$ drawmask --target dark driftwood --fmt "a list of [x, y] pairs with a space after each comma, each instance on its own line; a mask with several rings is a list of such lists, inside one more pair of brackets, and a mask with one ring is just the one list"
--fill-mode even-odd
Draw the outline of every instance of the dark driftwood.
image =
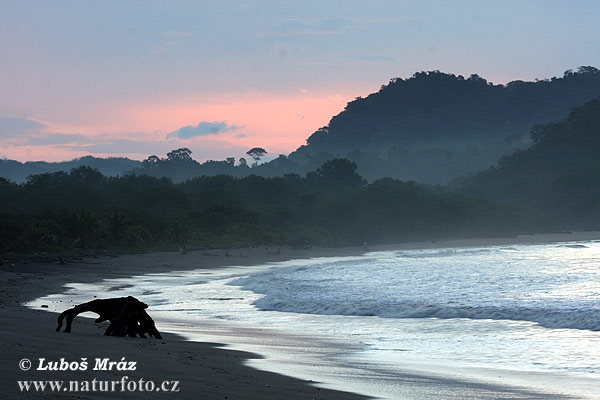
[[71, 332], [71, 325], [74, 318], [81, 313], [90, 311], [100, 315], [94, 322], [110, 321], [110, 324], [106, 330], [104, 335], [117, 336], [125, 336], [134, 337], [138, 336], [145, 338], [147, 334], [157, 339], [162, 339], [162, 337], [156, 328], [153, 319], [149, 316], [145, 310], [148, 306], [132, 296], [127, 297], [106, 299], [97, 299], [74, 307], [61, 313], [58, 318], [58, 325], [55, 331], [59, 332], [62, 326], [63, 319], [66, 319], [66, 326], [64, 332]]

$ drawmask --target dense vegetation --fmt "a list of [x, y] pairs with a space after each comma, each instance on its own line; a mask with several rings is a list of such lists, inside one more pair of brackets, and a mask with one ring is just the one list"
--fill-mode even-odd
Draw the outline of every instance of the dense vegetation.
[[434, 183], [447, 183], [452, 179], [493, 165], [499, 157], [530, 145], [528, 130], [536, 124], [553, 122], [566, 117], [570, 110], [580, 106], [600, 95], [600, 71], [592, 67], [581, 67], [576, 71], [566, 71], [563, 77], [532, 82], [514, 81], [504, 85], [495, 85], [475, 74], [467, 78], [437, 71], [417, 73], [407, 79], [393, 79], [376, 93], [350, 102], [343, 112], [333, 117], [328, 125], [318, 130], [307, 139], [307, 144], [288, 156], [290, 160], [298, 164], [319, 162], [334, 157], [346, 157], [358, 163], [360, 173], [369, 179], [384, 176]]
[[342, 245], [449, 237], [474, 236], [513, 233], [524, 228], [518, 213], [509, 207], [500, 207], [455, 193], [386, 178], [368, 184], [356, 172], [356, 165], [345, 159], [334, 159], [304, 177], [292, 174], [276, 178], [252, 176], [240, 179], [229, 176], [201, 177], [175, 184], [168, 179], [143, 176], [105, 177], [96, 170], [86, 167], [77, 168], [68, 173], [61, 172], [31, 176], [26, 183], [20, 185], [0, 179], [0, 245], [2, 253], [80, 248], [101, 248], [130, 249], [251, 245], [279, 243], [302, 246], [311, 244]]
[[531, 148], [503, 157], [496, 166], [481, 172], [472, 177], [455, 182], [468, 194], [483, 197], [487, 199], [528, 209], [544, 215], [552, 221], [555, 229], [600, 229], [600, 97], [583, 106], [572, 111], [567, 118], [560, 122], [532, 127], [531, 133], [533, 144]]

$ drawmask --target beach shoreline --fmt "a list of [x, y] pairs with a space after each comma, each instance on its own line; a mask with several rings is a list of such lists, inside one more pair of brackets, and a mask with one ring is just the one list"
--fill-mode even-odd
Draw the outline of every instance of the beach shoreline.
[[[233, 250], [210, 250], [185, 253], [171, 252], [126, 255], [117, 257], [91, 258], [80, 262], [54, 263], [5, 263], [0, 270], [0, 278], [4, 283], [0, 291], [0, 317], [4, 324], [0, 344], [0, 359], [2, 382], [7, 398], [42, 398], [51, 395], [47, 392], [20, 392], [17, 380], [118, 380], [127, 375], [129, 380], [179, 381], [180, 392], [170, 394], [173, 398], [240, 399], [288, 398], [293, 399], [317, 398], [330, 399], [364, 399], [364, 396], [319, 388], [305, 381], [244, 366], [244, 361], [258, 355], [219, 348], [223, 344], [191, 342], [176, 334], [162, 332], [165, 340], [103, 337], [104, 326], [94, 324], [89, 318], [74, 319], [72, 334], [55, 333], [57, 314], [41, 309], [31, 309], [25, 306], [27, 302], [45, 295], [63, 292], [65, 284], [75, 282], [90, 283], [112, 278], [122, 278], [145, 274], [205, 268], [224, 268], [230, 266], [253, 265], [315, 255], [322, 256], [335, 253], [327, 249], [297, 250], [288, 249], [276, 251], [263, 247]], [[38, 359], [78, 361], [86, 357], [92, 369], [93, 360], [107, 358], [114, 362], [123, 359], [138, 362], [135, 372], [97, 371], [36, 371]], [[111, 393], [54, 393], [60, 398], [78, 398], [91, 399], [111, 397]], [[124, 398], [148, 398], [148, 392], [135, 391], [122, 394]], [[33, 367], [28, 372], [19, 369], [19, 361], [26, 358], [32, 361]], [[357, 250], [348, 249], [348, 255]]]
[[[138, 361], [138, 370], [127, 375], [157, 381], [180, 380], [181, 391], [173, 398], [242, 398], [253, 399], [286, 398], [361, 399], [365, 396], [316, 387], [309, 382], [244, 366], [244, 361], [257, 357], [248, 353], [217, 348], [218, 344], [185, 341], [182, 337], [167, 333], [164, 341], [103, 337], [103, 329], [85, 318], [75, 319], [72, 335], [54, 333], [56, 314], [40, 309], [31, 309], [24, 306], [29, 301], [49, 294], [62, 292], [66, 283], [90, 283], [112, 278], [123, 278], [152, 273], [247, 266], [305, 258], [362, 255], [365, 251], [363, 247], [330, 249], [316, 248], [298, 250], [285, 247], [265, 247], [229, 250], [203, 250], [185, 253], [171, 252], [126, 255], [113, 258], [93, 258], [64, 265], [59, 264], [35, 263], [5, 265], [1, 267], [0, 275], [4, 283], [0, 293], [0, 315], [5, 324], [0, 345], [2, 376], [7, 392], [25, 398], [43, 397], [49, 393], [20, 393], [16, 382], [20, 380], [47, 379], [120, 379], [125, 373], [112, 371], [65, 372], [20, 371], [18, 361], [24, 358], [35, 360], [43, 357], [49, 360], [108, 357], [115, 362], [123, 358]], [[366, 251], [375, 251], [456, 247], [501, 246], [524, 243], [530, 244], [600, 239], [600, 232], [578, 232], [572, 233], [537, 235], [495, 239], [475, 239], [412, 243], [367, 247]], [[103, 398], [109, 393], [89, 393], [65, 394], [59, 397]], [[147, 398], [147, 392], [126, 393], [126, 398]]]

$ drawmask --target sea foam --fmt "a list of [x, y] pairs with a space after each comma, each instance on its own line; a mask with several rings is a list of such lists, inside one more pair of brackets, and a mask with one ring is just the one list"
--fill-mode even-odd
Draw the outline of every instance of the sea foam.
[[230, 284], [264, 295], [253, 303], [256, 307], [263, 310], [311, 314], [373, 316], [389, 318], [460, 318], [529, 321], [548, 328], [559, 329], [565, 328], [600, 331], [600, 271], [597, 267], [600, 256], [600, 244], [591, 243], [584, 246], [554, 245], [406, 251], [371, 253], [366, 256], [341, 260], [310, 260], [293, 267], [276, 268], [234, 280]]

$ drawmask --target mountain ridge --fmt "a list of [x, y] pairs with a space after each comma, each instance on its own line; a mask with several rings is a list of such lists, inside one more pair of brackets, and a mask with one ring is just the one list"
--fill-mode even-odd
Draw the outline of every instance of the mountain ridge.
[[561, 77], [527, 82], [518, 80], [503, 84], [494, 84], [475, 74], [467, 77], [435, 71], [418, 72], [406, 79], [394, 78], [377, 92], [350, 101], [342, 112], [332, 117], [328, 125], [317, 130], [307, 138], [307, 143], [290, 154], [251, 168], [226, 161], [208, 161], [202, 164], [195, 161], [175, 166], [165, 162], [158, 168], [150, 168], [142, 162], [118, 157], [105, 159], [88, 156], [60, 163], [0, 161], [0, 176], [18, 182], [24, 182], [29, 175], [68, 170], [84, 165], [96, 168], [105, 175], [114, 176], [129, 173], [171, 177], [177, 182], [203, 175], [227, 174], [240, 177], [252, 174], [269, 177], [293, 173], [303, 175], [317, 168], [327, 160], [343, 157], [357, 163], [360, 174], [370, 181], [384, 177], [437, 184], [446, 184], [459, 177], [468, 175], [496, 164], [500, 157], [531, 146], [529, 131], [534, 125], [556, 121], [567, 116], [571, 110], [600, 95], [600, 72], [597, 68], [581, 66], [576, 71], [568, 70]]
[[[314, 159], [322, 160], [324, 153], [329, 157], [347, 157], [358, 163], [362, 174], [371, 179], [382, 177], [379, 171], [371, 171], [362, 164], [369, 161], [385, 165], [391, 171], [399, 169], [392, 177], [407, 180], [416, 180], [431, 183], [447, 183], [452, 179], [492, 165], [501, 155], [530, 146], [529, 131], [533, 125], [555, 121], [565, 117], [573, 109], [600, 95], [600, 71], [593, 67], [580, 67], [575, 71], [566, 71], [562, 77], [531, 82], [513, 81], [503, 85], [496, 85], [477, 75], [467, 77], [435, 71], [419, 72], [407, 79], [395, 78], [376, 92], [349, 102], [344, 110], [332, 118], [328, 125], [317, 130], [307, 139], [307, 143], [290, 154], [289, 159], [299, 163], [309, 163]], [[428, 168], [426, 164], [434, 165], [438, 170]]]

